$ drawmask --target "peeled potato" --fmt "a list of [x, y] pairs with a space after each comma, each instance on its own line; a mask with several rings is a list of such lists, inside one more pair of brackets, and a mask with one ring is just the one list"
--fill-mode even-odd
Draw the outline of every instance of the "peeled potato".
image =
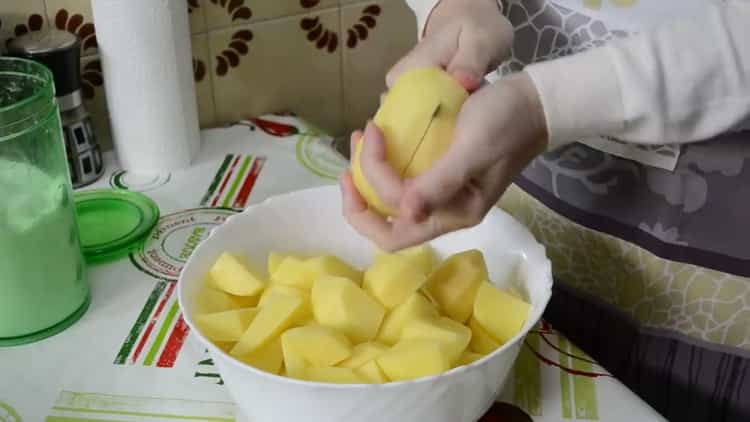
[[[427, 170], [433, 162], [443, 155], [451, 143], [457, 115], [468, 96], [467, 92], [451, 75], [436, 66], [407, 71], [398, 78], [386, 95], [374, 118], [374, 122], [383, 133], [388, 161], [398, 175], [413, 177]], [[353, 154], [352, 175], [355, 186], [371, 208], [383, 215], [395, 215], [397, 211], [387, 206], [377, 195], [362, 171], [360, 163], [363, 142], [360, 142]]]

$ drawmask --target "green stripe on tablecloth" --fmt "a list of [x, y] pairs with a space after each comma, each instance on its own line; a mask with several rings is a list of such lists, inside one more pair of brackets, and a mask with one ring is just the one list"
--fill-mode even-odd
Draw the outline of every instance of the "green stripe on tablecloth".
[[[125, 416], [141, 416], [145, 418], [158, 418], [184, 420], [190, 420], [212, 422], [235, 422], [234, 418], [213, 417], [167, 414], [150, 413], [127, 411], [89, 409], [54, 406], [52, 410], [90, 414], [122, 415]], [[79, 419], [76, 420], [82, 420], [86, 421], [88, 419]]]
[[151, 366], [157, 354], [160, 349], [165, 338], [179, 310], [178, 302], [175, 301], [165, 319], [156, 338], [149, 351], [144, 362], [144, 366]]
[[[598, 420], [598, 406], [596, 394], [596, 384], [594, 378], [579, 375], [573, 377], [575, 411], [577, 419], [592, 420]], [[591, 362], [580, 359], [572, 358], [572, 368], [578, 371], [593, 372], [593, 366]], [[587, 356], [579, 348], [572, 344], [569, 345], [574, 356]]]
[[242, 166], [240, 170], [236, 176], [234, 181], [229, 191], [225, 197], [222, 207], [229, 208], [230, 205], [239, 186], [243, 182], [244, 178], [249, 166], [252, 161], [253, 157], [248, 155], [243, 162]]
[[224, 176], [234, 156], [233, 154], [228, 154], [219, 169], [211, 183], [208, 190], [204, 196], [201, 201], [201, 205], [206, 205], [215, 192], [220, 183]]
[[569, 351], [568, 342], [563, 336], [558, 336], [558, 346], [560, 350], [559, 355], [559, 364], [561, 367], [560, 374], [560, 378], [562, 414], [563, 418], [568, 419], [572, 418], [573, 414], [571, 404], [571, 400], [570, 381], [571, 375], [562, 368], [570, 368], [570, 358], [566, 353]]
[[126, 422], [121, 420], [107, 419], [100, 419], [84, 418], [79, 416], [73, 417], [53, 416], [49, 416], [45, 418], [45, 422]]
[[167, 282], [161, 281], [155, 287], [148, 298], [147, 301], [125, 340], [113, 363], [120, 365], [124, 364], [126, 361], [142, 332], [148, 319], [155, 307], [166, 286]]
[[541, 396], [541, 379], [540, 360], [530, 351], [529, 346], [535, 350], [540, 350], [540, 341], [539, 334], [533, 334], [527, 335], [526, 344], [521, 347], [515, 366], [514, 393], [513, 402], [531, 415], [536, 416], [542, 415]]

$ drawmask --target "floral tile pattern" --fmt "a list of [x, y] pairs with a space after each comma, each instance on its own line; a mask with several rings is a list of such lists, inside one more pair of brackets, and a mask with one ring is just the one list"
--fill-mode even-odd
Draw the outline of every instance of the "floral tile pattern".
[[[211, 127], [242, 118], [278, 111], [292, 111], [308, 119], [313, 124], [335, 135], [341, 135], [360, 124], [376, 110], [386, 70], [416, 42], [416, 23], [412, 13], [402, 0], [184, 0], [189, 18], [193, 51], [192, 65], [201, 127]], [[0, 2], [0, 53], [4, 52], [5, 40], [30, 32], [55, 28], [76, 34], [81, 40], [81, 70], [82, 94], [102, 138], [109, 138], [109, 131], [104, 82], [90, 0], [25, 0]]]

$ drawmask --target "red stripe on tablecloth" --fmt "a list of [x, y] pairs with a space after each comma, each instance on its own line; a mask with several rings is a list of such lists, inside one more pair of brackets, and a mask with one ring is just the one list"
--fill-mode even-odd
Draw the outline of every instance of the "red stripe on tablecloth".
[[131, 361], [132, 365], [136, 363], [148, 340], [160, 316], [175, 288], [176, 283], [169, 283], [169, 287], [163, 297], [150, 321], [133, 354]]
[[222, 183], [220, 188], [213, 200], [210, 207], [216, 207], [216, 206], [224, 191], [229, 181], [232, 177], [235, 169], [237, 165], [242, 157], [241, 155], [238, 155], [233, 162], [223, 182]]
[[166, 345], [157, 363], [157, 367], [168, 368], [173, 367], [179, 353], [186, 339], [189, 329], [181, 314], [178, 320], [174, 327]]
[[244, 208], [251, 193], [257, 179], [265, 163], [266, 159], [263, 157], [257, 157], [254, 161], [250, 171], [247, 176], [241, 189], [237, 196], [233, 206], [235, 208]]

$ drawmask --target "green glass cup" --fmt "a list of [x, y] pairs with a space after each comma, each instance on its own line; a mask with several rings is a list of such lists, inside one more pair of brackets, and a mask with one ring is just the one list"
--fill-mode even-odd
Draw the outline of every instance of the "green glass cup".
[[88, 307], [90, 298], [85, 265], [80, 245], [79, 234], [58, 106], [56, 100], [52, 73], [39, 63], [22, 59], [0, 58], [0, 193], [2, 197], [0, 201], [0, 346], [23, 344], [51, 336], [70, 326], [82, 316]]

